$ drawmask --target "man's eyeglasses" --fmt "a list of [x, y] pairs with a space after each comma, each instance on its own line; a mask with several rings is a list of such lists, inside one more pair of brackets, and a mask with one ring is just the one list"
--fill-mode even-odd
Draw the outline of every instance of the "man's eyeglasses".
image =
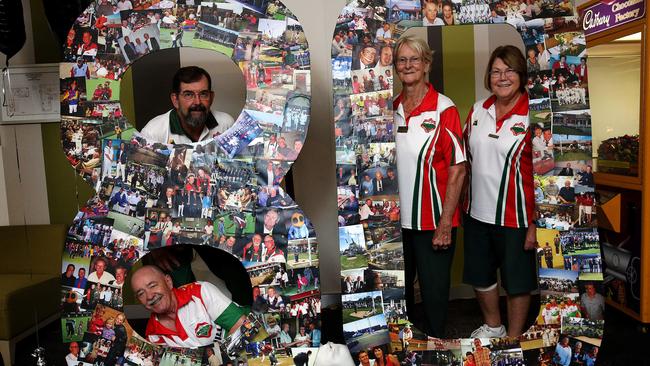
[[511, 78], [518, 74], [515, 70], [509, 68], [503, 71], [499, 70], [494, 70], [490, 71], [490, 77], [494, 79], [500, 78], [503, 74], [507, 78]]
[[422, 62], [422, 58], [420, 57], [412, 57], [408, 58], [404, 57], [399, 57], [396, 62], [397, 65], [402, 66], [406, 65], [409, 61], [411, 65], [417, 65], [421, 63]]
[[199, 92], [187, 91], [183, 91], [177, 94], [179, 95], [184, 99], [188, 101], [193, 100], [198, 96], [199, 99], [203, 101], [209, 100], [212, 94], [212, 91], [204, 90]]

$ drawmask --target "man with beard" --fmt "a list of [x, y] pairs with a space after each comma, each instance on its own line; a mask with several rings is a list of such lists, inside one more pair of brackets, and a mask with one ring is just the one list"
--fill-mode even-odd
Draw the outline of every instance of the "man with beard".
[[174, 109], [155, 117], [147, 123], [141, 132], [146, 139], [157, 142], [165, 143], [186, 144], [210, 139], [227, 130], [233, 123], [232, 117], [223, 112], [211, 112], [210, 108], [214, 99], [214, 93], [211, 88], [211, 78], [207, 71], [197, 66], [187, 66], [179, 69], [174, 76], [170, 96]]

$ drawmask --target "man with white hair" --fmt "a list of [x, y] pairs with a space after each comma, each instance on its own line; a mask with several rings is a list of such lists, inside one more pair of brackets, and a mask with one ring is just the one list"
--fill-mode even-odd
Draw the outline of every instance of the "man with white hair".
[[233, 334], [238, 331], [245, 320], [245, 311], [215, 286], [208, 282], [197, 281], [175, 288], [171, 277], [155, 266], [146, 265], [135, 272], [131, 279], [131, 286], [136, 297], [151, 313], [145, 333], [148, 340], [155, 344], [176, 347], [196, 347], [212, 345], [217, 334], [217, 328], [215, 324], [223, 328], [227, 334]]

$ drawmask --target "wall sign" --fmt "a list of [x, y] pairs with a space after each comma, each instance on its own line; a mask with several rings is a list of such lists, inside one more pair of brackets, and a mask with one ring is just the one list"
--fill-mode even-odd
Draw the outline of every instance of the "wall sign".
[[615, 1], [603, 1], [585, 9], [581, 13], [582, 25], [585, 35], [588, 36], [643, 18], [645, 15], [646, 9], [644, 0], [617, 0]]

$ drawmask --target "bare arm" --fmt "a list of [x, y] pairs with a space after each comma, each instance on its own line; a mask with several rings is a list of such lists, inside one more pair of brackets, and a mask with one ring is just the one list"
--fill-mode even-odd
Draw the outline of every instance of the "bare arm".
[[239, 319], [231, 328], [229, 332], [229, 335], [240, 329], [246, 319], [246, 315], [242, 315]]
[[464, 164], [461, 163], [450, 166], [447, 183], [447, 189], [445, 194], [445, 198], [441, 215], [439, 222], [435, 231], [432, 243], [434, 249], [447, 249], [451, 244], [451, 233], [453, 216], [459, 203], [460, 195], [463, 188], [466, 173]]
[[533, 223], [529, 224], [527, 231], [525, 244], [524, 245], [524, 250], [534, 250], [536, 247], [537, 240], [536, 233], [536, 225], [533, 221]]

